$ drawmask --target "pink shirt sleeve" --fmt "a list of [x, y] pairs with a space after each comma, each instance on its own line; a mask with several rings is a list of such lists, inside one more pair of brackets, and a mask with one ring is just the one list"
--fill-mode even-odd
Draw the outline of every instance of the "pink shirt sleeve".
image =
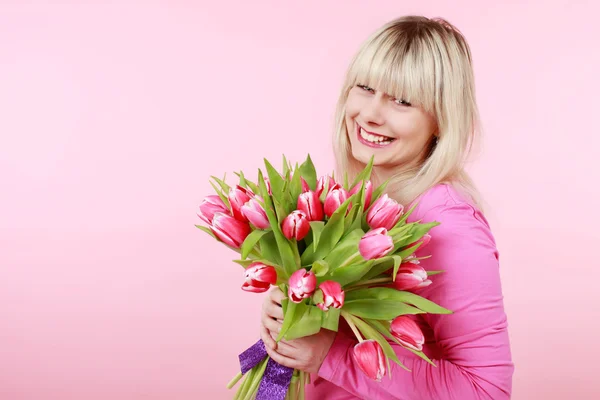
[[449, 315], [424, 315], [425, 322], [431, 327], [440, 355], [435, 360], [436, 368], [398, 345], [392, 344], [402, 363], [413, 371], [409, 373], [391, 361], [392, 379], [387, 376], [380, 382], [371, 381], [359, 370], [352, 357], [352, 349], [357, 340], [339, 333], [317, 375], [357, 397], [367, 399], [416, 399], [459, 400], [484, 399], [502, 400], [510, 398], [514, 366], [512, 362], [499, 273], [498, 253], [488, 223], [480, 212], [464, 201], [456, 201], [447, 188], [442, 203], [417, 215], [423, 222], [436, 221], [442, 223], [431, 230], [432, 241], [418, 255], [433, 255], [428, 259], [420, 261], [425, 270], [444, 270], [445, 272], [431, 277], [434, 284], [415, 292], [454, 312]]

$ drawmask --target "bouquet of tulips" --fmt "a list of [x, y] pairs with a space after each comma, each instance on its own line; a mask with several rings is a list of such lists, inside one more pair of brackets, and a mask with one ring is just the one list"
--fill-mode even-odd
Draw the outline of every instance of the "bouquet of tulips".
[[[390, 372], [389, 360], [404, 367], [394, 352], [389, 342], [395, 342], [433, 364], [423, 352], [424, 337], [417, 324], [406, 315], [424, 313], [449, 313], [452, 312], [412, 292], [431, 283], [429, 276], [442, 271], [424, 271], [414, 252], [429, 241], [428, 231], [439, 223], [406, 222], [414, 207], [404, 213], [404, 207], [384, 194], [386, 183], [375, 189], [370, 181], [373, 159], [350, 185], [346, 175], [343, 182], [336, 181], [333, 175], [318, 177], [309, 155], [305, 162], [294, 167], [284, 158], [281, 174], [265, 159], [266, 175], [259, 169], [257, 182], [249, 181], [242, 172], [237, 173], [240, 182], [231, 188], [224, 180], [213, 177], [212, 185], [216, 192], [202, 201], [198, 215], [208, 226], [195, 225], [241, 255], [235, 262], [245, 267], [245, 280], [241, 287], [244, 291], [261, 293], [276, 285], [289, 296], [282, 303], [284, 318], [278, 340], [289, 340], [317, 333], [322, 328], [337, 331], [340, 317], [344, 318], [360, 342], [353, 349], [355, 362], [366, 375], [377, 381]], [[304, 388], [311, 375], [279, 365], [268, 356], [261, 340], [240, 354], [241, 372], [228, 384], [231, 389], [242, 377], [235, 399], [304, 399]]]

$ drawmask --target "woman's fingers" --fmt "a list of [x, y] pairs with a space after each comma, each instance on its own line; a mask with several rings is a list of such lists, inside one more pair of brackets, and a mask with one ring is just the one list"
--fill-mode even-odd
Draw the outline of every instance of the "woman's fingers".
[[260, 336], [262, 340], [266, 347], [266, 348], [270, 348], [274, 350], [277, 349], [278, 345], [271, 335], [270, 331], [263, 325], [261, 325], [260, 330]]
[[267, 346], [265, 348], [269, 356], [275, 361], [281, 365], [291, 368], [295, 369], [298, 364], [295, 360], [283, 355], [278, 352]]
[[263, 314], [261, 321], [263, 326], [269, 330], [272, 334], [278, 335], [281, 329], [282, 324], [276, 320], [273, 319], [268, 316]]
[[281, 306], [282, 300], [286, 298], [285, 294], [277, 287], [272, 290], [271, 291], [269, 296], [273, 302], [279, 306]]
[[267, 302], [263, 304], [263, 312], [268, 316], [275, 319], [283, 321], [284, 317], [283, 310], [280, 306], [273, 302]]

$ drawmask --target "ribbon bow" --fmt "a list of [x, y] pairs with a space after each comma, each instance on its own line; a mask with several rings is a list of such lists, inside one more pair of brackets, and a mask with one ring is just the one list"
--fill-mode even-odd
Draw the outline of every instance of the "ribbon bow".
[[[284, 400], [292, 379], [293, 369], [288, 367], [283, 366], [271, 359], [269, 359], [258, 389], [256, 400]], [[246, 373], [264, 359], [268, 355], [263, 340], [259, 341], [239, 355], [240, 365], [242, 374]]]

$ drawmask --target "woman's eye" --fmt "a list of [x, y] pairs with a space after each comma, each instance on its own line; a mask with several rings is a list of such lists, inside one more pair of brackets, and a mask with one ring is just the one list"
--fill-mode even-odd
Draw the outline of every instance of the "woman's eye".
[[411, 103], [407, 102], [406, 100], [400, 99], [394, 99], [394, 101], [395, 103], [400, 105], [411, 106]]
[[364, 90], [369, 91], [373, 91], [375, 90], [365, 85], [359, 84], [356, 86]]

